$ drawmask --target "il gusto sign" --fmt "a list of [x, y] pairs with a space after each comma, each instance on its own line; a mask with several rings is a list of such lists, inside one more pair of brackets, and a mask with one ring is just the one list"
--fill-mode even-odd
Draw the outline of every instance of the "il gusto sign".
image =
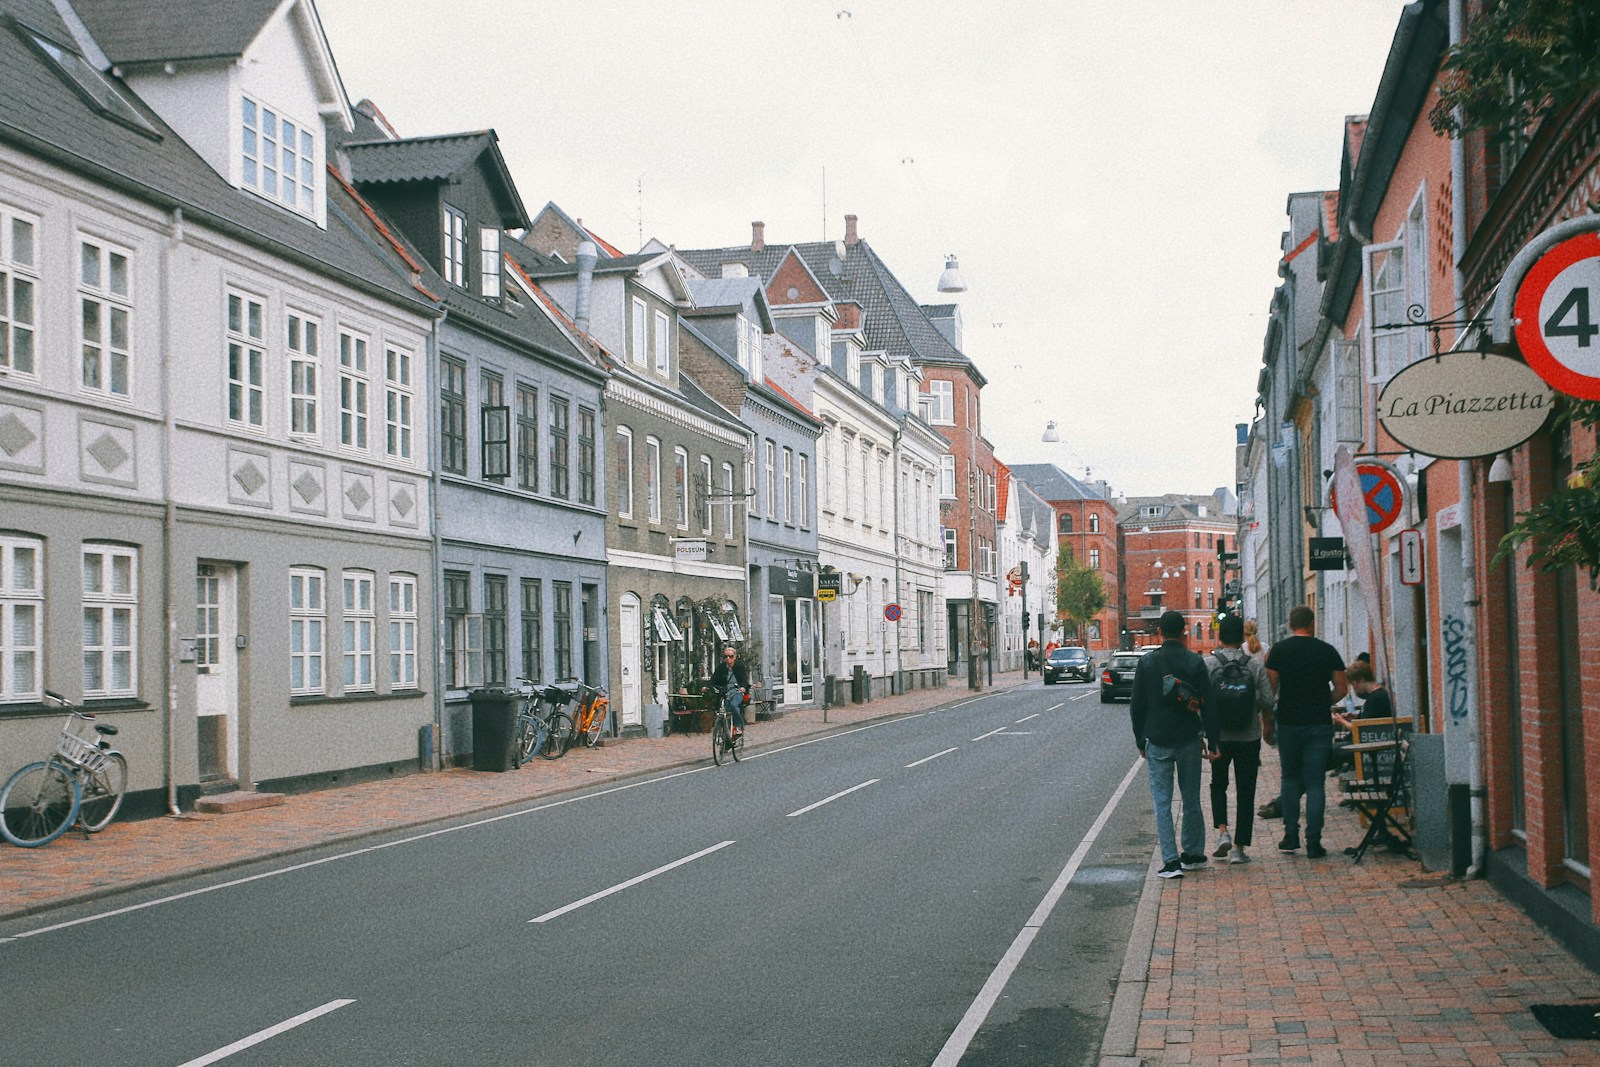
[[1527, 365], [1506, 357], [1471, 351], [1446, 353], [1410, 364], [1388, 381], [1379, 399], [1378, 416], [1387, 432], [1402, 445], [1422, 455], [1450, 459], [1476, 458], [1508, 450], [1531, 438], [1546, 421], [1554, 397], [1551, 388]]

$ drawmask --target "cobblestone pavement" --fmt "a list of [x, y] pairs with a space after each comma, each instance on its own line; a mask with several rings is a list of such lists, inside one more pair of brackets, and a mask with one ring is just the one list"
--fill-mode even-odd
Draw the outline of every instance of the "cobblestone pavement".
[[[1600, 1003], [1600, 979], [1485, 883], [1452, 881], [1400, 856], [1371, 851], [1358, 866], [1339, 851], [1360, 838], [1357, 816], [1330, 803], [1325, 839], [1332, 853], [1321, 861], [1275, 851], [1283, 823], [1259, 820], [1251, 864], [1219, 864], [1171, 882], [1147, 880], [1101, 1054], [1102, 1067], [1179, 1064], [1334, 1064], [1343, 1067], [1600, 1064], [1600, 1042], [1553, 1039], [1528, 1010], [1533, 1003]], [[88, 841], [75, 832], [34, 851], [0, 846], [0, 919], [446, 818], [466, 815], [705, 760], [710, 752], [706, 734], [617, 741], [503, 774], [454, 769], [290, 796], [282, 806], [233, 813], [119, 822]], [[752, 725], [748, 747], [757, 750], [842, 728], [970, 699], [975, 695], [956, 684], [827, 710], [806, 709]], [[1257, 796], [1274, 796], [1278, 783], [1276, 758], [1266, 756]], [[1024, 683], [1015, 672], [996, 676], [993, 691]]]

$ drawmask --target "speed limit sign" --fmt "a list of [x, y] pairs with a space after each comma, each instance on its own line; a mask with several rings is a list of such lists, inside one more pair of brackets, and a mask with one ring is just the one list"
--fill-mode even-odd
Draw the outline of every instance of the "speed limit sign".
[[1584, 233], [1554, 245], [1533, 264], [1518, 290], [1515, 302], [1515, 337], [1530, 367], [1555, 389], [1580, 399], [1600, 400], [1600, 233]]

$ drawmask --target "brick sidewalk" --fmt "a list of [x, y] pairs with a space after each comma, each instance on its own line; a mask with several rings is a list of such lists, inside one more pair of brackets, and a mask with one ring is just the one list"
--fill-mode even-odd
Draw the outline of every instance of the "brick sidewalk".
[[[1458, 882], [1384, 850], [1369, 851], [1358, 866], [1341, 852], [1363, 833], [1356, 813], [1337, 807], [1338, 789], [1331, 779], [1324, 839], [1331, 854], [1322, 861], [1276, 851], [1284, 822], [1258, 819], [1248, 865], [1218, 864], [1175, 881], [1148, 881], [1102, 1052], [1102, 1065], [1313, 1063], [1357, 1067], [1600, 1063], [1600, 1042], [1555, 1040], [1528, 1010], [1534, 1003], [1600, 1002], [1600, 979], [1482, 880]], [[1258, 787], [1258, 803], [1277, 795], [1278, 759], [1268, 751]]]
[[[519, 770], [500, 773], [457, 768], [289, 796], [283, 805], [220, 815], [193, 814], [113, 823], [107, 830], [88, 839], [75, 830], [39, 849], [20, 849], [0, 842], [0, 920], [337, 842], [497, 808], [705, 760], [711, 755], [708, 734], [683, 734], [658, 739], [608, 740], [598, 749], [576, 748], [554, 762], [537, 759]], [[956, 702], [975, 696], [957, 681], [946, 687], [916, 690], [858, 705], [794, 711], [751, 726], [746, 747], [754, 750], [839, 728]], [[1022, 683], [1021, 672], [997, 674], [991, 692]]]

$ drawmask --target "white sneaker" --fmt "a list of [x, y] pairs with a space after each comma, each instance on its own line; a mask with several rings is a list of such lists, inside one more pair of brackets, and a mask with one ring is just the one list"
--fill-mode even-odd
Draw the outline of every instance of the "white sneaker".
[[1228, 858], [1229, 864], [1242, 864], [1250, 862], [1250, 858], [1246, 852], [1244, 846], [1234, 846]]
[[1213, 857], [1221, 857], [1227, 855], [1232, 847], [1232, 840], [1229, 832], [1223, 831], [1218, 835], [1218, 842], [1212, 853]]

